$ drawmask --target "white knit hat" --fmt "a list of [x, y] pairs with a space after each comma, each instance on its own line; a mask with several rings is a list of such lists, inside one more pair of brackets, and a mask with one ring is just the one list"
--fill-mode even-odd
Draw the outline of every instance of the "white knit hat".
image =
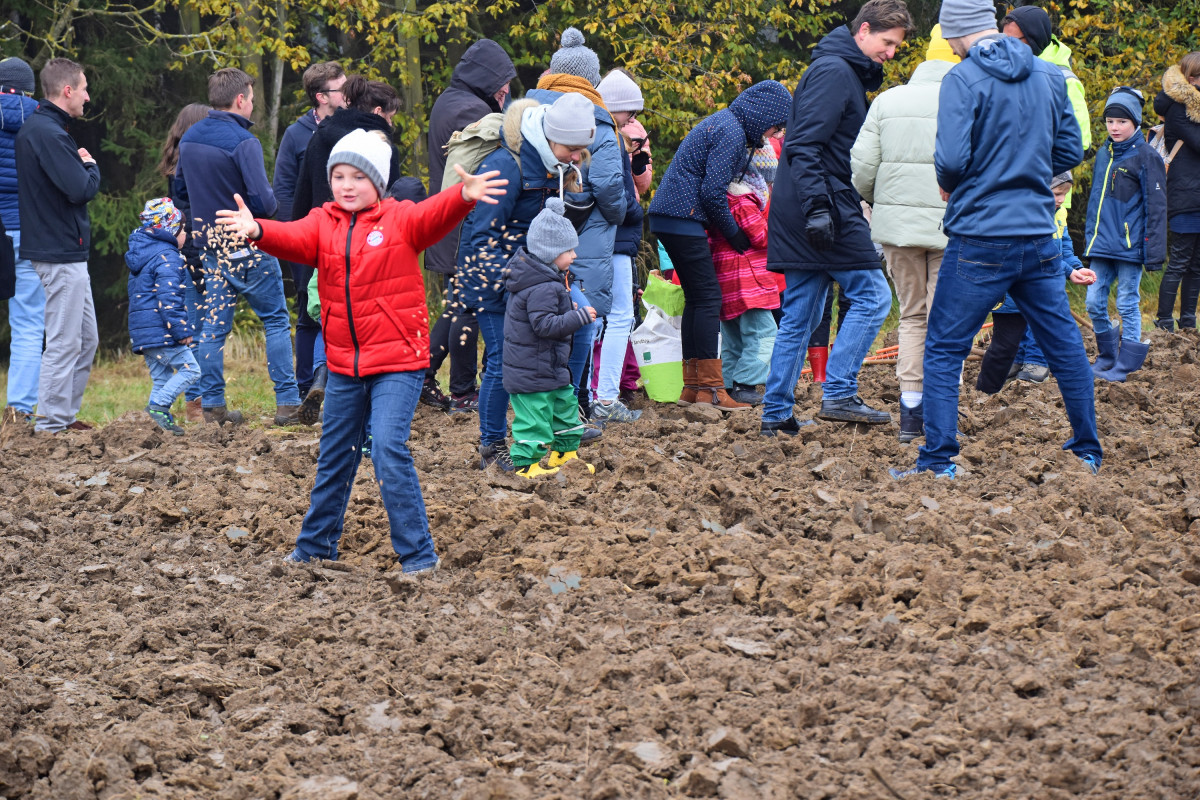
[[580, 93], [568, 92], [560, 96], [546, 112], [542, 124], [543, 131], [548, 141], [567, 146], [589, 146], [594, 142], [595, 128], [595, 105]]
[[378, 131], [368, 132], [363, 129], [356, 129], [340, 139], [333, 148], [327, 161], [326, 167], [328, 176], [336, 165], [345, 164], [360, 170], [369, 178], [377, 190], [381, 199], [386, 195], [387, 182], [390, 177], [391, 153], [391, 146]]
[[642, 111], [644, 107], [642, 94], [637, 84], [625, 74], [618, 70], [614, 70], [604, 77], [597, 87], [606, 107], [610, 112], [619, 111]]

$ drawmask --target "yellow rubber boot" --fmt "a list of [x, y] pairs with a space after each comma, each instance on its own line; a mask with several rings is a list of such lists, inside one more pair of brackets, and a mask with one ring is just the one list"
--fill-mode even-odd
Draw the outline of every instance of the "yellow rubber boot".
[[576, 451], [558, 452], [560, 451], [552, 451], [548, 460], [548, 465], [556, 469], [560, 467], [569, 461], [577, 460], [586, 467], [589, 473], [594, 474], [595, 470], [594, 465], [580, 460]]
[[536, 462], [525, 467], [520, 468], [516, 470], [516, 474], [526, 478], [533, 479], [542, 476], [555, 474], [559, 471], [557, 465], [551, 465], [551, 468], [542, 468], [540, 464]]

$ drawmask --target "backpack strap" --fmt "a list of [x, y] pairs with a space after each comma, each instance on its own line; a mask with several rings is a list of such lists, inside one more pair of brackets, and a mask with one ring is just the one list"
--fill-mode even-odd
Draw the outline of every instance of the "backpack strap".
[[1164, 159], [1166, 165], [1169, 166], [1180, 150], [1184, 143], [1183, 139], [1178, 139], [1167, 156]]

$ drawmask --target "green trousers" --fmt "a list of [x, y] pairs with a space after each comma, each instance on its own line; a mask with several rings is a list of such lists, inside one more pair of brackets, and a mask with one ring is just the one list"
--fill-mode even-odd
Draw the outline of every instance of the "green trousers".
[[573, 386], [567, 385], [551, 391], [511, 395], [514, 417], [512, 432], [514, 443], [509, 451], [514, 465], [520, 468], [540, 461], [548, 447], [560, 452], [574, 451], [578, 449], [584, 426], [580, 419], [576, 392]]

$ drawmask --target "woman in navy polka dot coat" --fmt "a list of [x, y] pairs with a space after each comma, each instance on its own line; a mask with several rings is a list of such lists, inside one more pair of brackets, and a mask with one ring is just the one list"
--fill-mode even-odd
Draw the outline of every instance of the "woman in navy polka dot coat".
[[719, 233], [740, 253], [751, 245], [729, 210], [725, 188], [745, 171], [751, 151], [762, 146], [763, 139], [786, 125], [792, 96], [781, 83], [768, 79], [746, 89], [726, 108], [705, 118], [688, 134], [675, 155], [649, 207], [650, 228], [670, 256], [684, 291], [685, 301], [681, 332], [683, 357], [684, 389], [679, 401], [681, 405], [705, 401], [725, 410], [749, 408], [746, 404], [735, 403], [725, 394], [718, 343], [721, 295], [707, 239], [708, 231]]

